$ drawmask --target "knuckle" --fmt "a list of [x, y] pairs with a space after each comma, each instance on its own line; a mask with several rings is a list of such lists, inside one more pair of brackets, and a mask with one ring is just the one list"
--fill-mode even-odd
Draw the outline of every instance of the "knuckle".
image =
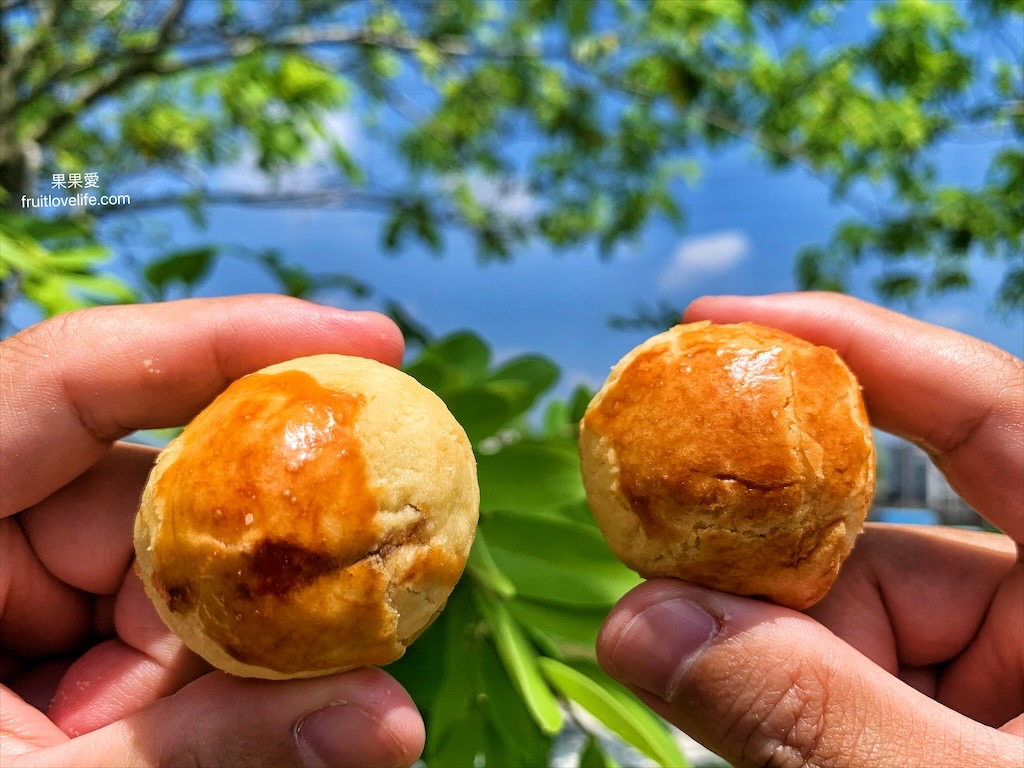
[[821, 671], [801, 669], [790, 673], [780, 670], [756, 683], [749, 680], [748, 696], [737, 702], [730, 714], [726, 739], [737, 746], [744, 766], [762, 766], [766, 768], [827, 768], [834, 765], [834, 760], [826, 751], [823, 739], [828, 711], [827, 700], [828, 682]]

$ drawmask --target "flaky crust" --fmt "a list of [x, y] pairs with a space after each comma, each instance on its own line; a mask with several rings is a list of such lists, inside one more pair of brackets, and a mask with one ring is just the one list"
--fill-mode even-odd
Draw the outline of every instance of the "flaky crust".
[[479, 498], [474, 455], [464, 431], [437, 396], [402, 372], [368, 359], [324, 354], [272, 366], [234, 382], [162, 452], [148, 480], [134, 529], [139, 576], [162, 618], [188, 646], [216, 666], [237, 675], [267, 678], [308, 677], [394, 661], [436, 617], [463, 571], [477, 526]]
[[603, 535], [620, 559], [644, 577], [675, 577], [737, 594], [766, 597], [782, 605], [805, 609], [828, 591], [861, 528], [874, 491], [874, 446], [858, 382], [834, 350], [814, 345], [790, 335], [748, 323], [725, 325], [700, 322], [680, 325], [641, 344], [619, 361], [589, 406], [580, 427], [580, 452], [586, 496]]

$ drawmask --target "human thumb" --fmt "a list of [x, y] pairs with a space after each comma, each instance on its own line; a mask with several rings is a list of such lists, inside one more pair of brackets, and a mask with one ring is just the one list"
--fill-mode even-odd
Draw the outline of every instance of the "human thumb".
[[640, 586], [624, 597], [606, 621], [598, 640], [598, 657], [606, 672], [631, 688], [655, 711], [736, 766], [823, 766], [869, 768], [1020, 765], [1021, 741], [964, 717], [915, 690], [881, 668], [811, 618], [783, 607], [668, 580], [655, 580]]
[[399, 767], [411, 765], [420, 754], [424, 738], [422, 721], [407, 693], [391, 678], [380, 670], [369, 669], [318, 679], [280, 681], [246, 680], [215, 671], [200, 678], [175, 693], [130, 716], [56, 746], [10, 758], [3, 765], [18, 768], [25, 766], [130, 766], [134, 767], [196, 765]]

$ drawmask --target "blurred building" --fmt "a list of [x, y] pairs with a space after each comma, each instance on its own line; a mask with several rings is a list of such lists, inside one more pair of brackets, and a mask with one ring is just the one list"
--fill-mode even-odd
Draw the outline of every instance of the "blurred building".
[[876, 441], [878, 456], [878, 480], [872, 518], [882, 520], [906, 519], [911, 510], [915, 513], [914, 521], [930, 521], [942, 524], [979, 526], [982, 522], [978, 514], [958, 496], [924, 451], [908, 442], [887, 436]]
[[956, 494], [937, 467], [929, 460], [927, 464], [926, 487], [926, 506], [936, 512], [941, 523], [949, 525], [965, 525], [980, 526], [982, 522], [981, 517]]

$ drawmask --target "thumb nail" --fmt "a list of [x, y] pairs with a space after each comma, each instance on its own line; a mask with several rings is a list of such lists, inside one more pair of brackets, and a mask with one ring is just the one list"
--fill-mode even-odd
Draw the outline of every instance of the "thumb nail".
[[307, 768], [324, 768], [328, 766], [350, 768], [396, 766], [401, 764], [404, 751], [392, 733], [378, 720], [359, 705], [338, 703], [308, 714], [296, 724], [294, 731], [300, 757]]
[[720, 622], [701, 607], [687, 599], [675, 598], [649, 605], [627, 622], [615, 642], [609, 658], [613, 673], [621, 682], [639, 687], [665, 700], [671, 699], [678, 683], [693, 657], [717, 635], [720, 629]]

